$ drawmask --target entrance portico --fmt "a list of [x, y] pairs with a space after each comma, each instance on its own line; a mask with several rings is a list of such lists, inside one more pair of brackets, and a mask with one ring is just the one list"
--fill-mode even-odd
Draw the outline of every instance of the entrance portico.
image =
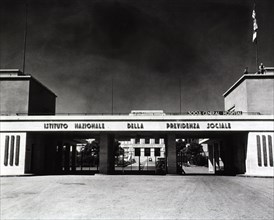
[[[62, 116], [54, 115], [56, 116], [1, 116], [1, 175], [21, 175], [27, 173], [54, 173], [61, 169], [56, 164], [58, 156], [58, 150], [56, 151], [56, 147], [61, 145], [65, 149], [64, 158], [68, 158], [69, 149], [71, 149], [72, 154], [76, 154], [75, 148], [76, 144], [73, 140], [81, 137], [86, 138], [92, 137], [99, 140], [100, 149], [99, 154], [99, 172], [106, 174], [113, 174], [115, 170], [114, 147], [114, 139], [120, 137], [161, 137], [164, 139], [166, 155], [166, 173], [171, 174], [179, 173], [176, 158], [176, 139], [187, 137], [211, 138], [218, 139], [222, 142], [221, 152], [220, 154], [224, 163], [225, 173], [232, 174], [256, 174], [273, 175], [273, 117], [265, 115], [205, 115], [201, 116], [189, 115], [148, 115], [130, 115]], [[65, 160], [64, 169], [67, 171], [75, 169], [74, 161]], [[8, 162], [17, 157], [20, 158], [18, 165]], [[20, 145], [14, 156], [11, 150]], [[9, 141], [17, 136], [21, 138], [16, 139], [19, 143]], [[209, 155], [213, 154], [209, 150]]]

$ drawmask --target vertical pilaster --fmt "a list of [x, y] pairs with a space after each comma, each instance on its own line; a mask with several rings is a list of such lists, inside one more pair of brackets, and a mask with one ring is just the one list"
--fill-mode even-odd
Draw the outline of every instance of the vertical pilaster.
[[176, 143], [175, 134], [168, 134], [165, 141], [166, 142], [167, 156], [167, 173], [170, 174], [177, 174], [177, 170], [176, 155]]

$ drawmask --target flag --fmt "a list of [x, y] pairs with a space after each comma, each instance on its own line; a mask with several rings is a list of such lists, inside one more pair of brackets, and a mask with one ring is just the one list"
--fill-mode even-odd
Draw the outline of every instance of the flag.
[[254, 8], [252, 12], [253, 24], [253, 36], [252, 41], [255, 42], [256, 42], [257, 38], [257, 33], [258, 27], [256, 18], [255, 5]]

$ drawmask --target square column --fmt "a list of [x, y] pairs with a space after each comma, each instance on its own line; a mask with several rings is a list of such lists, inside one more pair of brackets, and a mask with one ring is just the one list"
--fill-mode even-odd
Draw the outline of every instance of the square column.
[[114, 173], [114, 151], [113, 147], [114, 137], [113, 135], [105, 134], [107, 133], [102, 133], [100, 136], [100, 142], [99, 161], [99, 172], [103, 174], [110, 174]]
[[175, 134], [168, 134], [166, 140], [167, 157], [167, 173], [170, 174], [177, 174], [177, 169], [176, 152], [176, 141]]
[[73, 145], [72, 146], [71, 161], [71, 169], [72, 171], [76, 171], [76, 145], [75, 144]]
[[215, 154], [214, 150], [214, 146], [212, 142], [211, 144], [208, 144], [208, 169], [209, 173], [215, 173], [215, 159], [214, 154]]
[[70, 145], [69, 143], [65, 143], [65, 159], [64, 163], [65, 171], [68, 172], [70, 171]]

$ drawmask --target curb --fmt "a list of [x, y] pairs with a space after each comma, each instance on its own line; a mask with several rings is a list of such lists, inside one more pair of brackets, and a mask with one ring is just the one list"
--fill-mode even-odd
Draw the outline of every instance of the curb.
[[274, 176], [270, 176], [258, 175], [252, 175], [238, 174], [240, 175], [235, 175], [239, 177], [254, 178], [274, 178]]

